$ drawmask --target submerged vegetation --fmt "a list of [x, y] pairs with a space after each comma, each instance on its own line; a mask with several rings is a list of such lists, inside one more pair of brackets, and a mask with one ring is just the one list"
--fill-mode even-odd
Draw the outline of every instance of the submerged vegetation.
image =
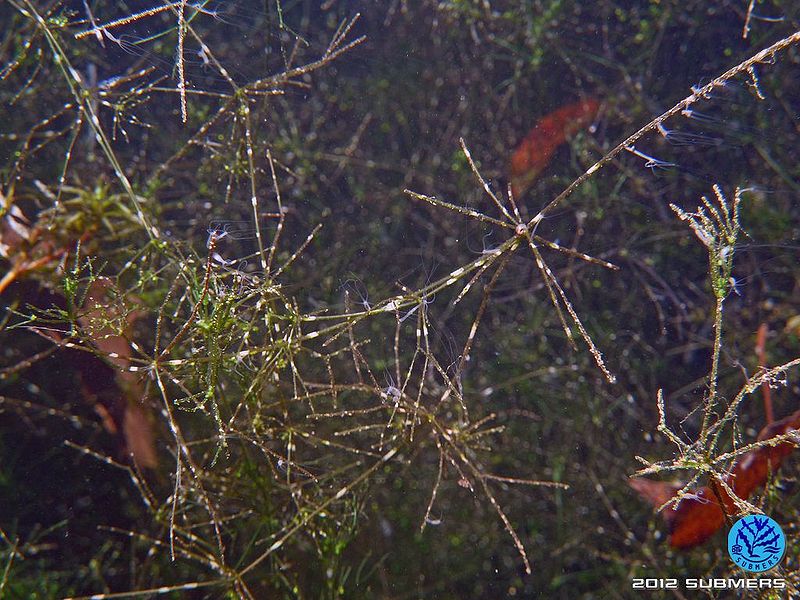
[[[681, 534], [709, 528], [700, 542], [669, 545], [661, 518], [634, 490], [668, 516], [713, 490], [725, 524], [740, 514], [765, 512], [783, 525], [789, 550], [776, 575], [800, 586], [794, 421], [780, 421], [797, 411], [800, 323], [798, 250], [800, 7], [780, 2], [592, 2], [395, 1], [355, 7], [348, 2], [226, 1], [142, 2], [3, 0], [0, 80], [0, 265], [0, 597], [402, 598], [407, 597], [627, 597], [632, 577], [740, 576], [703, 511], [683, 509]], [[742, 491], [745, 456], [760, 464]]]

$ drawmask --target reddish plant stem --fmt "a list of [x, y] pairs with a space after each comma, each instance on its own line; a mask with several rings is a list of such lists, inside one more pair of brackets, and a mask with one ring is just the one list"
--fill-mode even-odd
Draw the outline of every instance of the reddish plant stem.
[[[767, 323], [762, 323], [757, 332], [756, 345], [755, 349], [758, 361], [759, 368], [766, 368], [766, 358], [765, 345], [768, 332], [768, 327]], [[769, 382], [765, 381], [762, 384], [762, 394], [764, 406], [766, 422], [768, 426], [774, 422], [774, 415]]]

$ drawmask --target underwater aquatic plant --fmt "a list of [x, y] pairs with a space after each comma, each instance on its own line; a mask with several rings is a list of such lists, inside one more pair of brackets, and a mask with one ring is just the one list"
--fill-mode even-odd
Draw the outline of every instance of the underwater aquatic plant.
[[[2, 192], [30, 216], [51, 208], [53, 231], [93, 231], [82, 244], [80, 268], [56, 260], [14, 278], [3, 294], [10, 307], [2, 327], [3, 422], [17, 441], [38, 440], [36, 452], [3, 448], [3, 465], [30, 464], [39, 455], [69, 463], [58, 497], [88, 503], [90, 516], [65, 512], [70, 536], [51, 536], [53, 550], [35, 578], [31, 560], [17, 561], [17, 541], [53, 512], [40, 509], [49, 492], [15, 506], [23, 525], [2, 524], [0, 555], [18, 581], [58, 581], [58, 595], [226, 594], [238, 597], [390, 597], [399, 592], [484, 597], [615, 593], [642, 560], [661, 573], [681, 566], [670, 557], [657, 561], [657, 543], [638, 534], [643, 514], [622, 482], [647, 442], [638, 435], [651, 421], [651, 403], [641, 402], [658, 382], [690, 386], [713, 324], [703, 310], [704, 260], [683, 244], [663, 201], [684, 199], [690, 154], [731, 187], [758, 173], [774, 207], [793, 178], [773, 144], [795, 140], [778, 107], [789, 96], [787, 49], [798, 41], [779, 25], [751, 38], [764, 52], [718, 46], [741, 29], [735, 15], [719, 20], [701, 70], [689, 56], [694, 34], [665, 35], [697, 21], [698, 1], [626, 11], [612, 3], [551, 3], [544, 15], [527, 3], [498, 12], [486, 2], [369, 3], [355, 20], [349, 3], [160, 2], [138, 13], [106, 0], [82, 4], [17, 0], [1, 5], [13, 24], [5, 33], [2, 99], [10, 105]], [[608, 100], [607, 115], [572, 160], [549, 165], [562, 194], [522, 201], [493, 183], [507, 174], [509, 127], [522, 124], [535, 102], [556, 106], [586, 89]], [[103, 417], [81, 402], [63, 346], [34, 332], [56, 327], [75, 348], [139, 387], [136, 400], [152, 418], [157, 467], [145, 469], [110, 446]], [[681, 124], [709, 117], [725, 129], [737, 111], [780, 133], [728, 170], [713, 161], [728, 147]], [[536, 171], [596, 108], [591, 98], [540, 123], [555, 135], [527, 153], [519, 176]], [[73, 300], [67, 309], [26, 301], [21, 289], [32, 280]], [[723, 73], [664, 113], [660, 105], [707, 73]], [[716, 467], [712, 419], [699, 446], [710, 454], [685, 468]], [[0, 480], [17, 497], [41, 483], [14, 472]], [[720, 90], [735, 81], [743, 90], [740, 110], [721, 107]], [[791, 231], [794, 217], [763, 211], [774, 220], [749, 232]], [[491, 230], [497, 243], [476, 256], [464, 238]], [[665, 158], [650, 172], [625, 154], [629, 148]], [[747, 301], [761, 264], [734, 274]], [[765, 111], [748, 90], [750, 69], [760, 68]], [[717, 260], [713, 292], [730, 293], [728, 268]], [[725, 349], [715, 354], [723, 390], [732, 377]], [[110, 472], [118, 474], [112, 502], [99, 495]], [[660, 54], [679, 58], [686, 72], [660, 66]], [[692, 409], [688, 394], [670, 405], [683, 417]], [[122, 350], [98, 342], [111, 333]], [[110, 282], [105, 299], [93, 284]]]
[[686, 550], [705, 543], [729, 519], [739, 512], [738, 501], [747, 499], [757, 490], [765, 485], [770, 477], [775, 477], [783, 461], [797, 448], [798, 435], [791, 435], [800, 428], [800, 410], [787, 417], [764, 427], [754, 443], [733, 453], [726, 454], [717, 460], [723, 460], [732, 456], [737, 457], [730, 471], [718, 480], [713, 478], [702, 488], [685, 490], [681, 484], [653, 481], [641, 478], [630, 480], [629, 485], [655, 507], [664, 509], [659, 512], [667, 524], [670, 545], [675, 548]]

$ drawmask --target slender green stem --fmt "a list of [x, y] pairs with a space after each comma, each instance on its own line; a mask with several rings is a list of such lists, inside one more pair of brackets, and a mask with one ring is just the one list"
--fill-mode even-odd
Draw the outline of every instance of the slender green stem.
[[[703, 420], [699, 439], [705, 440], [707, 436], [709, 426], [710, 418], [717, 401], [718, 387], [719, 362], [720, 358], [722, 341], [723, 315], [723, 309], [724, 297], [717, 293], [716, 298], [714, 321], [714, 336], [711, 371], [709, 377], [708, 391], [703, 412]], [[712, 445], [708, 446], [707, 453], [711, 453]]]

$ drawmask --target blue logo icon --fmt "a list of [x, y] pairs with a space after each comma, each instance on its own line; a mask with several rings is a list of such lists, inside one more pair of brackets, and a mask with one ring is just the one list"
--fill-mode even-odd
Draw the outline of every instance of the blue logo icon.
[[771, 518], [763, 515], [751, 515], [739, 519], [730, 530], [728, 536], [728, 551], [733, 562], [746, 571], [755, 572], [762, 572], [774, 568], [782, 559], [786, 549], [786, 541], [784, 533], [778, 523]]

